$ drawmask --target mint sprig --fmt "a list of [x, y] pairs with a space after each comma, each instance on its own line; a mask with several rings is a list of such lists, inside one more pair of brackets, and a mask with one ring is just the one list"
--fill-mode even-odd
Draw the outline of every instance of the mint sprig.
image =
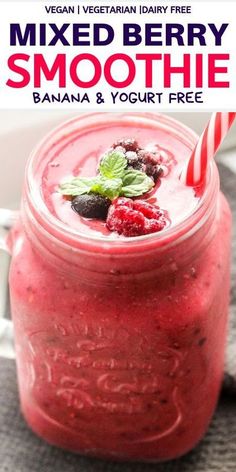
[[143, 172], [136, 170], [127, 170], [124, 175], [123, 180], [123, 184], [121, 190], [121, 195], [128, 197], [133, 197], [141, 195], [147, 192], [152, 188], [154, 184], [152, 179], [149, 177]]
[[111, 200], [120, 195], [121, 190], [122, 186], [122, 179], [118, 178], [112, 178], [108, 179], [103, 177], [100, 177], [97, 183], [93, 187], [90, 191], [109, 198], [111, 199]]
[[68, 181], [60, 184], [59, 191], [64, 195], [73, 197], [85, 194], [94, 193], [107, 197], [111, 200], [119, 196], [134, 197], [142, 195], [149, 191], [154, 185], [154, 181], [143, 172], [133, 169], [127, 169], [127, 160], [123, 152], [117, 151], [110, 151], [109, 153], [105, 154], [99, 165], [99, 175], [92, 177], [75, 177]]
[[119, 151], [112, 151], [106, 154], [105, 154], [103, 158], [100, 163], [99, 170], [103, 177], [107, 178], [108, 179], [122, 178], [124, 174], [125, 170], [127, 166], [127, 160], [124, 153]]
[[76, 196], [86, 194], [91, 192], [92, 188], [96, 186], [99, 180], [99, 177], [90, 178], [90, 177], [76, 177], [59, 185], [59, 189], [62, 194], [66, 196]]

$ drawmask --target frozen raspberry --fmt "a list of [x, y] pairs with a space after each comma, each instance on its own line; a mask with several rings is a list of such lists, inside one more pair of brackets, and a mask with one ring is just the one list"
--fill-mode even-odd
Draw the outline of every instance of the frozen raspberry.
[[164, 211], [162, 210], [157, 206], [155, 206], [145, 201], [141, 200], [136, 200], [132, 201], [133, 205], [133, 209], [138, 211], [142, 213], [146, 218], [150, 219], [154, 219], [159, 220], [160, 218], [164, 218]]
[[167, 221], [162, 210], [158, 207], [150, 204], [142, 200], [134, 200], [127, 198], [117, 198], [109, 208], [106, 222], [107, 226], [110, 231], [115, 231], [119, 234], [129, 237], [144, 235], [160, 231], [167, 225]]
[[81, 195], [74, 198], [71, 203], [72, 209], [80, 215], [86, 218], [94, 218], [104, 220], [106, 220], [107, 215], [110, 204], [111, 206], [111, 201], [107, 198], [100, 195], [90, 194], [84, 194], [86, 195]]
[[118, 197], [120, 198], [116, 198], [113, 202], [113, 205], [116, 206], [124, 206], [132, 209], [133, 207], [133, 203], [134, 203], [132, 199], [125, 197]]

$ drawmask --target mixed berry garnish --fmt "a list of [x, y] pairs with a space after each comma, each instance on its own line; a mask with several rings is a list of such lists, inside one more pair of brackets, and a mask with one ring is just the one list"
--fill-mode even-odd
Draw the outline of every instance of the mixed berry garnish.
[[157, 146], [147, 149], [142, 149], [134, 138], [118, 140], [101, 158], [97, 174], [92, 177], [75, 177], [60, 185], [60, 191], [64, 197], [70, 198], [72, 209], [84, 218], [99, 219], [106, 221], [106, 225], [109, 230], [128, 237], [144, 235], [161, 231], [166, 227], [168, 220], [166, 213], [157, 206], [137, 197], [143, 196], [148, 199], [150, 192], [162, 176], [168, 174], [171, 163], [168, 155]]
[[128, 164], [128, 168], [132, 168], [143, 172], [154, 180], [155, 184], [157, 182], [158, 178], [162, 176], [163, 170], [160, 164], [160, 153], [157, 148], [152, 151], [143, 149], [141, 149], [135, 139], [118, 140], [113, 146], [114, 151], [118, 150], [123, 152], [127, 160]]

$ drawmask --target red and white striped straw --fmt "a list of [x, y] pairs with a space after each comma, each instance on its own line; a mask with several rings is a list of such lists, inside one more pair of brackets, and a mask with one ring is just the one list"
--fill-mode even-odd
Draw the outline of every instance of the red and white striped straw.
[[220, 145], [226, 136], [236, 116], [236, 112], [229, 112], [225, 113], [221, 112], [213, 113], [207, 126], [200, 138], [190, 158], [186, 164], [181, 174], [180, 179], [185, 185], [192, 186], [198, 186], [203, 183], [211, 160], [215, 155]]

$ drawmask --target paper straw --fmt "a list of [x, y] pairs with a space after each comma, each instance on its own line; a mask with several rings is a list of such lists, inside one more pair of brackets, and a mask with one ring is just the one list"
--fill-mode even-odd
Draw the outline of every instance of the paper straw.
[[236, 116], [236, 112], [229, 112], [225, 113], [221, 112], [213, 113], [207, 126], [201, 136], [190, 158], [186, 164], [181, 174], [180, 179], [185, 185], [192, 186], [198, 186], [203, 183], [211, 160], [215, 155], [219, 147], [226, 136]]

